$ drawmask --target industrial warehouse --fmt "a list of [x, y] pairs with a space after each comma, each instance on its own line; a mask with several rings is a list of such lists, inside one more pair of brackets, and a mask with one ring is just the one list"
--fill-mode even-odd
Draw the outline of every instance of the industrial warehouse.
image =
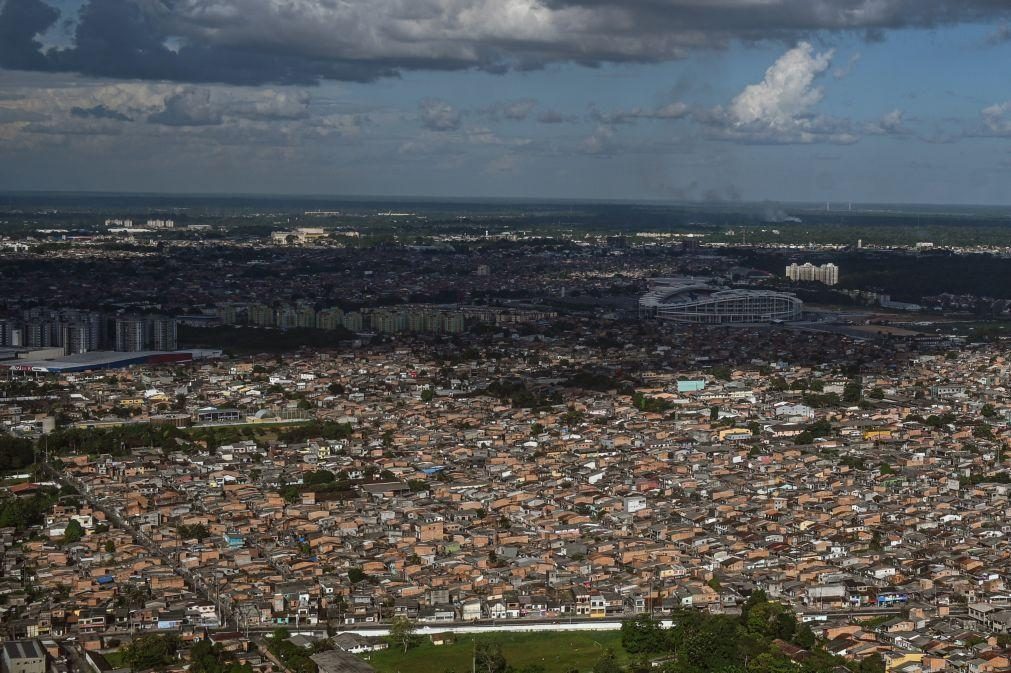
[[33, 351], [26, 349], [0, 349], [0, 371], [8, 370], [11, 376], [41, 374], [57, 374], [109, 369], [121, 369], [136, 365], [145, 365], [179, 363], [221, 356], [221, 351], [217, 350], [144, 351], [134, 352], [95, 351], [71, 355], [62, 355], [58, 349], [39, 351]]

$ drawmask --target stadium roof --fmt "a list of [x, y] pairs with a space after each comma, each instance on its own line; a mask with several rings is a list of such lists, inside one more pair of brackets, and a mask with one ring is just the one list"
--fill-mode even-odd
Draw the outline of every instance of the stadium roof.
[[220, 356], [222, 351], [197, 349], [178, 351], [151, 351], [129, 352], [97, 351], [39, 360], [11, 360], [3, 362], [1, 366], [5, 366], [14, 371], [49, 373], [75, 372], [99, 369], [121, 368], [136, 364], [155, 364], [159, 362], [167, 362], [193, 360]]

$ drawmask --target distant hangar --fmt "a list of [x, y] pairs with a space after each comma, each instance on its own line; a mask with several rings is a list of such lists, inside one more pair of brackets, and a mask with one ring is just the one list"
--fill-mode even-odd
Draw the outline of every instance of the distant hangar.
[[221, 356], [221, 350], [211, 350], [149, 351], [133, 352], [95, 351], [79, 354], [40, 358], [28, 352], [19, 352], [15, 349], [6, 349], [0, 353], [0, 371], [6, 370], [12, 373], [37, 374], [58, 374], [110, 369], [121, 369], [136, 365], [148, 365], [190, 362], [196, 360]]

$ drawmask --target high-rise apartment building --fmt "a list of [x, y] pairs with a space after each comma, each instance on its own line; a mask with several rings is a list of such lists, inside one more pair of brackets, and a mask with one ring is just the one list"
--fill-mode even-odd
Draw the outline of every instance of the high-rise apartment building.
[[103, 313], [79, 309], [35, 307], [24, 311], [20, 317], [11, 317], [0, 320], [0, 346], [15, 346], [44, 349], [61, 348], [67, 356], [101, 350], [117, 350], [127, 352], [146, 350], [175, 350], [177, 346], [177, 329], [175, 319], [161, 316], [120, 316], [115, 318]]
[[158, 317], [147, 319], [147, 333], [149, 345], [152, 350], [163, 351], [169, 351], [176, 350], [178, 346], [177, 322], [174, 318]]
[[234, 325], [238, 323], [238, 309], [235, 304], [227, 304], [217, 307], [217, 313], [219, 318], [224, 325]]
[[253, 325], [267, 327], [271, 327], [275, 325], [275, 319], [273, 307], [262, 304], [251, 304], [248, 308], [248, 322]]
[[[367, 316], [369, 326], [374, 330], [381, 333], [409, 332], [414, 333], [457, 333], [463, 331], [465, 324], [464, 315], [460, 312], [428, 307], [414, 307], [412, 308], [393, 308], [372, 310]], [[345, 319], [345, 327], [354, 331], [360, 330], [360, 326], [352, 327], [349, 323], [350, 318], [359, 314], [346, 314]]]
[[297, 320], [298, 316], [297, 312], [294, 308], [287, 306], [283, 306], [276, 311], [275, 326], [285, 330], [293, 328], [297, 326]]
[[344, 311], [338, 307], [331, 307], [333, 308], [324, 309], [319, 312], [316, 317], [316, 327], [320, 329], [329, 330], [333, 330], [344, 326]]
[[315, 328], [317, 321], [317, 314], [314, 308], [308, 305], [302, 305], [297, 308], [295, 318], [295, 326], [299, 328]]
[[831, 286], [837, 285], [838, 281], [839, 268], [835, 264], [829, 263], [818, 266], [808, 263], [801, 265], [794, 263], [786, 267], [786, 277], [793, 281], [810, 281], [819, 282]]
[[363, 330], [364, 324], [363, 316], [360, 312], [354, 311], [356, 312], [350, 312], [343, 315], [343, 327], [354, 332], [359, 332]]
[[62, 328], [62, 342], [65, 354], [69, 355], [85, 353], [93, 350], [97, 350], [97, 344], [93, 339], [93, 333], [85, 323], [65, 323]]
[[115, 350], [122, 352], [139, 352], [145, 350], [147, 329], [146, 322], [143, 318], [124, 317], [122, 318], [117, 318], [115, 324]]
[[138, 352], [147, 350], [166, 351], [175, 350], [177, 346], [177, 321], [173, 318], [158, 316], [118, 317], [115, 322], [115, 350], [123, 352]]

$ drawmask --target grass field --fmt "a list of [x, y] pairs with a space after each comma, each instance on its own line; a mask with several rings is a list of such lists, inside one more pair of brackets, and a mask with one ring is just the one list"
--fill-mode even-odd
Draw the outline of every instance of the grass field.
[[574, 670], [584, 673], [589, 671], [607, 648], [613, 649], [619, 664], [626, 664], [630, 659], [621, 647], [621, 636], [619, 631], [594, 632], [580, 631], [575, 632], [521, 633], [514, 632], [490, 635], [478, 635], [460, 634], [453, 645], [433, 646], [427, 636], [418, 638], [422, 642], [405, 653], [400, 649], [389, 649], [372, 654], [369, 663], [381, 673], [470, 673], [475, 642], [498, 642], [509, 664], [519, 669], [532, 664], [542, 665], [546, 673], [568, 673]]
[[106, 652], [102, 654], [114, 668], [120, 668], [128, 666], [125, 661], [125, 655], [120, 649], [115, 651]]

